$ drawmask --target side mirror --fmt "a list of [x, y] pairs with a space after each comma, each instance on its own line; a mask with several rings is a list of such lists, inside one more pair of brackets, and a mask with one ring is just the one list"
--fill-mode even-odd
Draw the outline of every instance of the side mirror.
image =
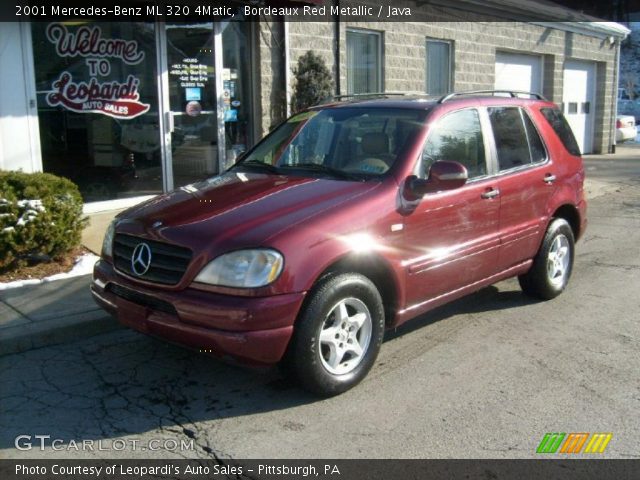
[[416, 176], [412, 176], [407, 179], [406, 185], [412, 197], [419, 198], [428, 193], [451, 190], [458, 188], [464, 185], [468, 178], [468, 173], [466, 167], [458, 162], [452, 161], [437, 161], [430, 167], [429, 176], [426, 180], [417, 178]]

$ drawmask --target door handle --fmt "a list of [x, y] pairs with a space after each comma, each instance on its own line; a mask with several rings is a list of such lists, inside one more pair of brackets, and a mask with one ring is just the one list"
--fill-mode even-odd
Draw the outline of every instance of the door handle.
[[484, 199], [490, 199], [498, 196], [500, 193], [499, 189], [491, 188], [491, 189], [482, 193], [481, 196]]
[[546, 174], [543, 180], [545, 183], [550, 184], [554, 182], [556, 180], [556, 176], [553, 174]]
[[173, 114], [171, 111], [167, 111], [169, 112], [166, 112], [166, 133], [173, 133], [175, 129], [175, 126]]

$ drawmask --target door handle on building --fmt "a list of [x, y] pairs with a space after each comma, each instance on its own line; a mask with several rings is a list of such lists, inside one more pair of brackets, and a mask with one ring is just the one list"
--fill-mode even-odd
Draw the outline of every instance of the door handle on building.
[[166, 133], [173, 133], [175, 127], [173, 113], [169, 111], [165, 113], [166, 122], [165, 123], [165, 127]]

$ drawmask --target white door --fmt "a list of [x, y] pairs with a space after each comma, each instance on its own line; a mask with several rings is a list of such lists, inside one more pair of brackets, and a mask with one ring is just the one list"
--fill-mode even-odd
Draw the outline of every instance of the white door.
[[502, 52], [496, 52], [495, 75], [495, 89], [512, 91], [514, 90], [527, 92], [542, 93], [542, 60], [540, 56], [524, 54], [518, 54]]
[[564, 67], [563, 94], [564, 113], [572, 129], [582, 153], [591, 153], [593, 149], [593, 138], [595, 107], [595, 64], [591, 62], [567, 60]]

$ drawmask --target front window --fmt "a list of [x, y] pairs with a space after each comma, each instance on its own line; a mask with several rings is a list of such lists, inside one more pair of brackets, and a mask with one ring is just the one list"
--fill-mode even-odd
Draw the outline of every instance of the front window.
[[427, 112], [423, 110], [377, 108], [345, 108], [303, 112], [292, 117], [269, 136], [244, 158], [240, 166], [262, 168], [266, 166], [277, 169], [278, 173], [301, 172], [314, 172], [342, 177], [365, 178], [378, 177], [386, 173], [414, 140], [416, 134], [422, 126]]
[[426, 178], [432, 164], [438, 161], [457, 161], [467, 168], [469, 180], [487, 174], [485, 149], [479, 115], [476, 109], [466, 109], [451, 113], [439, 120], [430, 133], [424, 148], [422, 156], [422, 175]]

